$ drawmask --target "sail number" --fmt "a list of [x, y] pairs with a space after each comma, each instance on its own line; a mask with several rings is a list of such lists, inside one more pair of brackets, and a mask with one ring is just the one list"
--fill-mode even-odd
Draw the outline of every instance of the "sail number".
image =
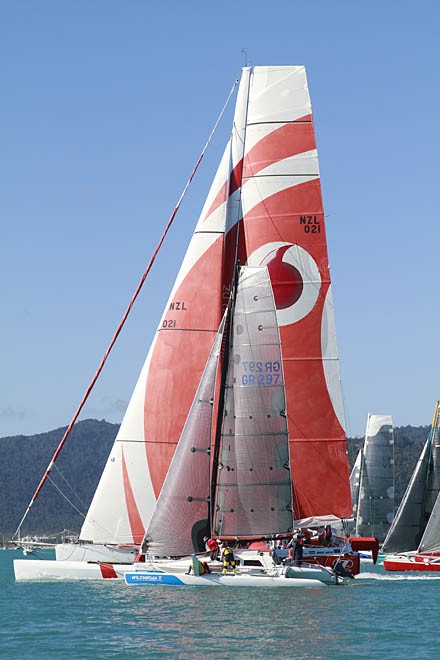
[[241, 385], [271, 385], [278, 384], [281, 379], [280, 373], [281, 369], [281, 365], [279, 361], [261, 362], [263, 361], [242, 361], [241, 363], [244, 372], [241, 377]]
[[305, 233], [310, 233], [314, 234], [319, 233], [321, 228], [320, 221], [318, 220], [316, 215], [300, 215], [300, 223], [303, 227]]
[[[169, 308], [170, 311], [187, 311], [188, 309], [186, 305], [185, 301], [174, 301], [170, 303]], [[176, 319], [165, 319], [162, 323], [162, 328], [175, 328], [177, 327], [176, 323]]]

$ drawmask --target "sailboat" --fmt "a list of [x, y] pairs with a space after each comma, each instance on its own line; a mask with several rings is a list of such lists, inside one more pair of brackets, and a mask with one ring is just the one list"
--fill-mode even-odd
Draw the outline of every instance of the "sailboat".
[[434, 415], [429, 435], [423, 447], [421, 454], [388, 534], [383, 545], [383, 551], [387, 553], [383, 563], [386, 571], [440, 571], [440, 433], [439, 402], [437, 401], [435, 407]]
[[367, 423], [363, 447], [359, 451], [350, 478], [353, 506], [353, 515], [355, 522], [355, 536], [363, 536], [376, 537], [381, 545], [384, 540], [393, 519], [394, 511], [394, 438], [392, 417], [388, 415], [377, 415], [369, 413], [367, 419]]
[[[127, 564], [144, 572], [150, 559], [156, 576], [166, 572], [186, 571], [189, 556], [203, 554], [205, 535], [233, 542], [240, 569], [256, 565], [257, 572], [267, 571], [271, 544], [278, 535], [288, 540], [300, 529], [318, 530], [350, 516], [352, 509], [332, 297], [315, 137], [305, 69], [301, 66], [244, 67], [237, 95], [233, 129], [114, 444], [75, 546], [67, 544], [56, 547], [56, 561], [15, 560], [15, 579], [58, 577], [118, 578], [127, 573]], [[315, 575], [328, 575], [335, 562], [341, 562], [354, 573], [360, 569], [356, 545], [374, 544], [375, 540], [335, 539], [333, 546], [321, 546], [317, 534], [303, 554]], [[240, 560], [240, 550], [254, 553]], [[282, 577], [282, 584], [299, 583]]]

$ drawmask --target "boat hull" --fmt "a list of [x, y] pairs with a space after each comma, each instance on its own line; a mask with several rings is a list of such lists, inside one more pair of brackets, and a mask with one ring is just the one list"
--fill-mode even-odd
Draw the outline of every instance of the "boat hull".
[[57, 561], [94, 562], [103, 562], [113, 564], [129, 564], [133, 563], [139, 551], [137, 547], [129, 546], [121, 546], [85, 543], [64, 543], [55, 545], [55, 556]]
[[[65, 580], [86, 579], [123, 579], [126, 572], [150, 572], [156, 575], [161, 573], [184, 575], [191, 562], [191, 557], [185, 557], [175, 560], [149, 560], [139, 563], [131, 561], [127, 554], [125, 561], [98, 561], [88, 554], [88, 560], [81, 560], [78, 555], [71, 554], [76, 560], [66, 559], [60, 560], [59, 556], [66, 556], [61, 553], [55, 560], [28, 559], [14, 559], [14, 571], [16, 580], [52, 580], [61, 579]], [[318, 579], [322, 580], [331, 576], [330, 583], [334, 577], [332, 570], [336, 562], [340, 562], [344, 568], [354, 575], [358, 574], [360, 569], [358, 554], [336, 554], [334, 548], [305, 548], [304, 562], [307, 566], [296, 567], [291, 566], [287, 569], [293, 578], [292, 572], [299, 571], [303, 573], [308, 572], [308, 579]], [[234, 553], [240, 575], [254, 574], [257, 579], [270, 573], [275, 569], [270, 551], [264, 551], [239, 550]], [[214, 575], [218, 576], [221, 566], [221, 562], [209, 562], [209, 555], [198, 555], [201, 560], [207, 560]]]
[[393, 572], [440, 572], [440, 555], [425, 555], [421, 554], [411, 555], [389, 555], [384, 559], [383, 564], [386, 571]]
[[[160, 573], [152, 571], [133, 571], [125, 573], [124, 577], [126, 585], [133, 586], [170, 586], [225, 587], [285, 588], [302, 587], [323, 587], [328, 586], [332, 583], [322, 581], [317, 578], [307, 577], [301, 577], [289, 578], [285, 576], [258, 576], [246, 574], [229, 575], [215, 574], [208, 574], [199, 576], [182, 574]], [[334, 579], [332, 584], [337, 584]]]
[[61, 579], [66, 580], [89, 579], [122, 579], [125, 571], [129, 568], [128, 564], [93, 563], [78, 561], [64, 561], [32, 559], [16, 559], [14, 562], [14, 572], [16, 581], [33, 580], [40, 580], [40, 581]]

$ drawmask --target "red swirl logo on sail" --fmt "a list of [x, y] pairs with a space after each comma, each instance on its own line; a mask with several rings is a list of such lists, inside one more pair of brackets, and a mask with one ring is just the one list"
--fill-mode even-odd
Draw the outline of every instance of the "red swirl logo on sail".
[[311, 255], [302, 247], [290, 243], [278, 242], [273, 242], [260, 247], [249, 256], [248, 265], [253, 266], [267, 266], [272, 283], [279, 325], [289, 325], [302, 319], [312, 310], [317, 300], [321, 285], [321, 278], [317, 264]]

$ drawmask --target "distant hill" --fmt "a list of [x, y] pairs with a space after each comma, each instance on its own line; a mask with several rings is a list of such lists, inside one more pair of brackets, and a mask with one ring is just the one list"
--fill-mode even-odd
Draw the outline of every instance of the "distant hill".
[[[11, 536], [16, 529], [35, 490], [66, 430], [66, 427], [37, 435], [0, 438], [0, 533], [6, 537]], [[50, 477], [81, 512], [86, 512], [88, 508], [120, 425], [96, 420], [87, 420], [76, 423], [51, 473]], [[47, 481], [27, 517], [22, 529], [22, 535], [33, 534], [51, 534], [60, 532], [65, 529], [79, 531], [83, 518], [59, 493], [51, 482]]]
[[[8, 538], [13, 534], [60, 440], [65, 432], [65, 427], [47, 433], [31, 436], [15, 436], [0, 439], [0, 534]], [[81, 512], [87, 511], [119, 427], [104, 420], [85, 420], [76, 424], [51, 473], [51, 478]], [[66, 529], [78, 532], [84, 519], [60, 494], [51, 482], [47, 482], [23, 525], [22, 534], [54, 534]], [[395, 428], [395, 480], [396, 502], [400, 501], [418, 458], [423, 444], [429, 433], [430, 426], [417, 427], [407, 426]], [[347, 439], [350, 469], [364, 438], [356, 437]]]

